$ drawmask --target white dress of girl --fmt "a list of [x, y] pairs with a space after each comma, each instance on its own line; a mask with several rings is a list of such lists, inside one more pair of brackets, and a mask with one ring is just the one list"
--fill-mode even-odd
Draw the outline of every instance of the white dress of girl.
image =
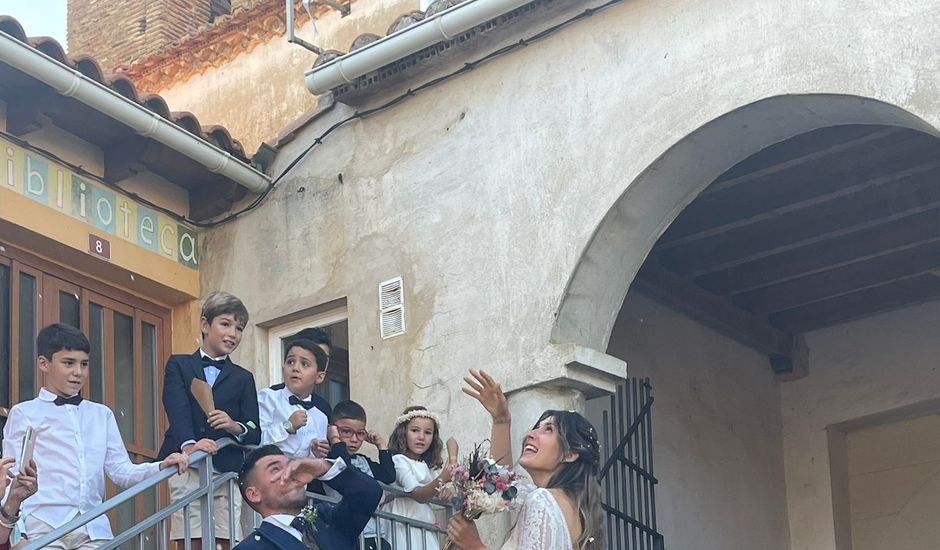
[[[396, 480], [393, 486], [405, 492], [411, 492], [430, 483], [436, 478], [437, 474], [431, 471], [425, 462], [414, 460], [402, 454], [392, 456], [396, 472]], [[424, 540], [422, 544], [422, 529], [415, 527], [410, 527], [396, 522], [390, 531], [396, 540], [392, 542], [394, 548], [398, 550], [407, 550], [409, 546], [408, 540], [410, 531], [410, 550], [440, 550], [438, 535], [434, 532], [424, 530]], [[431, 506], [425, 503], [420, 503], [408, 497], [397, 497], [382, 506], [383, 511], [431, 524], [436, 524], [437, 520]]]
[[519, 483], [519, 492], [511, 510], [512, 527], [501, 550], [574, 550], [565, 517], [557, 501], [548, 489], [538, 488], [532, 483]]

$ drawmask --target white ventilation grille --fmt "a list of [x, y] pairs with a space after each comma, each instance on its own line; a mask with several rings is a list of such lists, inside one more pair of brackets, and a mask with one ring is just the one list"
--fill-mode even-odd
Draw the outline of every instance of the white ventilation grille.
[[400, 276], [383, 282], [379, 284], [380, 327], [381, 331], [381, 337], [385, 339], [403, 334], [405, 330], [403, 291], [403, 281]]

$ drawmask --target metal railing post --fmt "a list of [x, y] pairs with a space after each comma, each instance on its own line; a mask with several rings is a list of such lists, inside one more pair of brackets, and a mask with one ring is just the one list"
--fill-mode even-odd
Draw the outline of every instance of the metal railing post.
[[201, 542], [203, 548], [213, 549], [216, 548], [215, 541], [215, 536], [213, 508], [214, 493], [215, 489], [213, 475], [212, 458], [209, 454], [205, 460], [205, 464], [198, 470], [199, 474], [199, 483], [200, 489], [204, 487], [207, 488], [207, 492], [200, 497]]
[[[235, 487], [236, 473], [225, 473], [214, 477], [211, 456], [198, 451], [191, 456], [191, 464], [198, 464], [199, 487], [114, 537], [100, 546], [98, 550], [113, 550], [127, 543], [140, 547], [144, 544], [146, 531], [152, 528], [159, 539], [155, 544], [159, 550], [167, 549], [168, 533], [168, 522], [172, 514], [183, 510], [183, 545], [186, 550], [192, 550], [192, 534], [189, 519], [189, 507], [198, 501], [201, 506], [200, 517], [202, 524], [200, 531], [203, 548], [215, 548], [215, 531], [213, 517], [214, 492], [225, 482], [231, 506], [229, 510], [229, 541], [233, 547], [236, 541]], [[87, 513], [78, 516], [44, 536], [29, 542], [18, 550], [39, 550], [47, 546], [163, 482], [175, 474], [175, 470], [167, 469], [125, 490], [95, 507]], [[421, 547], [427, 550], [427, 537], [446, 535], [446, 530], [434, 524], [412, 519], [376, 509], [372, 516], [376, 529], [376, 550], [382, 550], [381, 543], [383, 538], [388, 541], [393, 550], [406, 550], [398, 542], [396, 533], [399, 528], [404, 530], [408, 550], [414, 547], [411, 539], [419, 533], [422, 538]], [[341, 498], [307, 493], [309, 500], [334, 504], [340, 502]], [[448, 518], [453, 512], [450, 502], [431, 500], [431, 504], [439, 511], [443, 510]], [[381, 484], [383, 490], [392, 495], [408, 496], [399, 489]], [[260, 525], [262, 518], [257, 512], [252, 511], [253, 529]], [[218, 441], [220, 449], [236, 442], [226, 438]], [[368, 546], [361, 534], [357, 543], [361, 550]]]

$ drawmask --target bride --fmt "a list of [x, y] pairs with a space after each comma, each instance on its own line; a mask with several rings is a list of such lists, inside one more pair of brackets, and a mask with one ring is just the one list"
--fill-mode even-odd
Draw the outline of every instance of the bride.
[[[533, 428], [526, 433], [518, 463], [530, 475], [533, 486], [521, 487], [515, 503], [522, 506], [513, 516], [513, 524], [502, 550], [601, 550], [605, 548], [604, 512], [601, 506], [601, 491], [597, 477], [600, 457], [597, 432], [585, 418], [576, 412], [546, 410]], [[464, 392], [479, 401], [492, 417], [491, 454], [497, 462], [511, 465], [510, 416], [507, 400], [500, 387], [487, 373], [471, 369]], [[456, 513], [448, 524], [448, 536], [460, 550], [485, 550], [474, 522]]]

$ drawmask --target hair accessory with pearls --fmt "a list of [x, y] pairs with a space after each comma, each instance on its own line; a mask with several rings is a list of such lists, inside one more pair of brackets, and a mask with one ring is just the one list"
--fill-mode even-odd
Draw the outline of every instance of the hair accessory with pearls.
[[428, 418], [435, 422], [439, 427], [441, 423], [439, 418], [436, 414], [425, 409], [416, 409], [407, 412], [398, 417], [395, 423], [396, 427], [404, 423], [407, 423], [416, 418]]

